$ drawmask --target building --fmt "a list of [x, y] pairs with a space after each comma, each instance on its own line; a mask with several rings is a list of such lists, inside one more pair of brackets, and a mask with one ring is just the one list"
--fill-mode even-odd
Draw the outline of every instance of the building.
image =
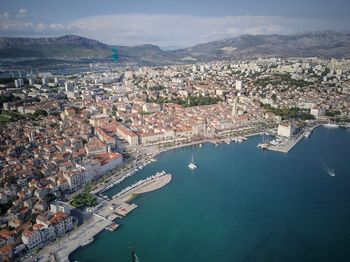
[[296, 128], [295, 127], [292, 123], [284, 122], [286, 123], [280, 123], [278, 126], [278, 130], [277, 134], [280, 136], [287, 137], [287, 138], [292, 137], [295, 132]]
[[102, 141], [109, 147], [107, 148], [113, 149], [111, 150], [115, 149], [116, 145], [116, 141], [115, 138], [110, 136], [100, 128], [98, 128], [100, 127], [96, 128], [96, 134], [100, 139]]
[[73, 217], [63, 212], [60, 211], [56, 213], [48, 216], [44, 215], [38, 215], [36, 219], [36, 224], [34, 224], [32, 228], [24, 230], [21, 237], [22, 241], [29, 250], [31, 250], [36, 247], [40, 247], [47, 242], [51, 241], [73, 229]]
[[17, 79], [13, 82], [15, 83], [15, 87], [18, 88], [24, 86], [24, 82], [23, 79]]
[[242, 81], [240, 80], [236, 80], [236, 82], [235, 87], [237, 91], [241, 91], [243, 87]]
[[69, 187], [71, 191], [75, 191], [81, 188], [85, 185], [85, 175], [83, 170], [69, 170], [63, 174], [64, 178], [67, 180]]
[[118, 125], [116, 128], [116, 133], [121, 137], [126, 140], [129, 144], [129, 145], [133, 146], [137, 146], [139, 143], [138, 135], [137, 135], [129, 129], [126, 127], [122, 125]]
[[310, 114], [316, 117], [316, 118], [321, 116], [325, 115], [326, 111], [324, 108], [313, 108], [311, 109], [310, 110]]
[[63, 212], [67, 214], [70, 214], [72, 207], [68, 204], [64, 202], [60, 201], [55, 201], [50, 203], [50, 210], [54, 213]]
[[22, 234], [21, 238], [23, 243], [24, 243], [29, 250], [33, 249], [34, 247], [39, 246], [43, 243], [42, 234], [41, 236], [40, 230], [32, 230], [26, 229]]
[[146, 103], [145, 105], [144, 103], [142, 110], [143, 108], [143, 111], [147, 113], [151, 113], [160, 112], [161, 108], [159, 104], [155, 103]]
[[96, 155], [107, 152], [107, 148], [106, 144], [104, 144], [98, 137], [94, 137], [85, 145], [86, 153], [87, 151], [87, 156], [91, 156]]

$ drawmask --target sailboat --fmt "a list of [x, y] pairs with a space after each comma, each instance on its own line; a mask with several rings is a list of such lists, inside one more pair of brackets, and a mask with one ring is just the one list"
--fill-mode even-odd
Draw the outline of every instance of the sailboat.
[[257, 148], [259, 148], [263, 150], [266, 150], [269, 146], [269, 144], [266, 138], [265, 139], [265, 135], [263, 135], [262, 139], [262, 143], [259, 143], [257, 146]]
[[335, 176], [335, 172], [334, 169], [329, 168], [325, 162], [321, 159], [322, 162], [324, 166], [324, 170], [326, 171], [328, 175], [333, 176]]
[[191, 170], [193, 170], [197, 168], [197, 167], [194, 161], [193, 154], [192, 157], [191, 161], [188, 166]]

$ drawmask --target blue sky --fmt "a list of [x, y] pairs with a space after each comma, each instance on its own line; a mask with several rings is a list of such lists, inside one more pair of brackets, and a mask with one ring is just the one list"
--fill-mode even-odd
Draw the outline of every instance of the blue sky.
[[205, 42], [246, 34], [288, 34], [307, 31], [326, 30], [348, 31], [350, 23], [350, 0], [335, 0], [331, 1], [319, 0], [303, 0], [285, 1], [270, 0], [266, 1], [250, 0], [241, 1], [227, 0], [204, 0], [200, 1], [182, 0], [102, 0], [98, 1], [86, 0], [44, 0], [0, 0], [0, 36], [33, 36], [37, 37], [46, 36], [58, 36], [66, 34], [77, 34], [111, 44], [132, 45], [149, 43], [158, 45], [162, 47], [176, 46], [183, 47]]

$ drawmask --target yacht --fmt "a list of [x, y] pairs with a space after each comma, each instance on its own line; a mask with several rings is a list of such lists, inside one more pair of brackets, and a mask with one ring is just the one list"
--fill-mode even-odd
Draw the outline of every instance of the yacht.
[[197, 168], [197, 167], [194, 161], [193, 156], [192, 154], [192, 159], [188, 166], [189, 168], [189, 169], [193, 170]]
[[311, 136], [311, 131], [306, 131], [304, 136], [306, 137], [304, 138], [309, 138], [310, 134]]
[[340, 126], [334, 122], [332, 123], [330, 123], [324, 124], [325, 127], [334, 128], [336, 128]]
[[330, 169], [326, 172], [331, 176], [335, 176], [335, 171], [332, 169]]

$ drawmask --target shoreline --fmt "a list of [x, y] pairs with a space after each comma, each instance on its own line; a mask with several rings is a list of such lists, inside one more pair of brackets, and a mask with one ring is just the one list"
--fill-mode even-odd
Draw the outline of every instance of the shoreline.
[[[96, 236], [97, 236], [103, 231], [105, 227], [113, 222], [105, 218], [103, 219], [99, 214], [93, 214], [91, 217], [76, 229], [59, 239], [53, 246], [49, 245], [44, 247], [39, 254], [43, 252], [46, 249], [56, 249], [51, 252], [44, 252], [40, 257], [44, 256], [46, 258], [53, 256], [55, 261], [62, 261], [67, 262], [69, 261], [69, 257], [73, 252], [82, 247], [89, 246], [83, 244], [80, 232], [83, 228], [90, 226], [93, 230], [89, 239], [93, 239], [89, 244], [93, 242]], [[133, 174], [127, 177], [123, 181], [137, 173], [140, 169], [134, 166], [144, 165], [144, 167], [152, 163], [151, 159], [156, 157], [168, 151], [197, 145], [207, 143], [215, 144], [224, 142], [228, 139], [234, 140], [233, 139], [241, 137], [250, 137], [262, 134], [268, 132], [267, 131], [256, 132], [242, 136], [228, 136], [224, 138], [212, 138], [214, 139], [206, 138], [200, 140], [159, 149], [155, 150], [154, 154], [146, 155], [135, 162], [133, 167], [128, 168], [121, 173], [116, 175], [112, 175], [109, 179], [114, 180], [112, 183], [123, 177], [130, 172], [134, 172]], [[117, 201], [126, 203], [132, 201], [140, 195], [144, 193], [154, 191], [152, 190], [144, 192], [133, 192], [127, 196], [121, 196], [116, 199]], [[103, 185], [92, 191], [96, 191], [94, 194], [96, 195], [106, 187], [109, 186], [108, 185]], [[67, 248], [62, 250], [62, 241], [64, 245], [68, 241], [75, 241], [73, 245], [68, 245]], [[72, 240], [71, 235], [76, 234], [78, 234]], [[164, 186], [168, 184], [171, 180], [171, 176], [170, 179]], [[112, 189], [114, 186], [106, 191], [106, 192]], [[58, 248], [54, 247], [58, 244]], [[51, 260], [43, 260], [47, 262]], [[95, 228], [98, 223], [98, 228]], [[59, 254], [63, 252], [65, 254]]]
[[[160, 149], [158, 149], [155, 153], [150, 156], [146, 156], [135, 163], [136, 166], [138, 162], [144, 163], [148, 161], [146, 159], [158, 157], [161, 154], [171, 150], [198, 145], [203, 143], [209, 143], [213, 144], [226, 142], [224, 141], [228, 139], [228, 138], [212, 139], [208, 139], [208, 138], [184, 144], [181, 144]], [[131, 192], [125, 196], [121, 195], [114, 200], [120, 201], [124, 203], [127, 203], [132, 201], [140, 195], [144, 193], [154, 191], [152, 190], [148, 191], [142, 192]], [[69, 256], [76, 250], [83, 246], [78, 244], [74, 249], [70, 251], [65, 260], [57, 260], [60, 261], [69, 261]], [[262, 132], [256, 132], [249, 134], [243, 136], [245, 137], [251, 137], [264, 134], [268, 131]], [[321, 123], [310, 128], [312, 131], [320, 126], [324, 126]], [[100, 231], [93, 235], [92, 239], [93, 238], [101, 233], [104, 230], [100, 230]], [[126, 171], [118, 175], [117, 177], [124, 175], [128, 172]], [[230, 136], [229, 139], [234, 139], [240, 136]], [[95, 218], [94, 216], [88, 223]], [[171, 177], [169, 181], [164, 186], [170, 182]], [[134, 173], [136, 173], [141, 170], [138, 170]], [[99, 223], [104, 221], [99, 220]], [[84, 223], [81, 225], [83, 226], [86, 224]], [[159, 188], [153, 189], [155, 190]], [[148, 163], [151, 164], [152, 162]], [[81, 236], [80, 239], [81, 241]]]

